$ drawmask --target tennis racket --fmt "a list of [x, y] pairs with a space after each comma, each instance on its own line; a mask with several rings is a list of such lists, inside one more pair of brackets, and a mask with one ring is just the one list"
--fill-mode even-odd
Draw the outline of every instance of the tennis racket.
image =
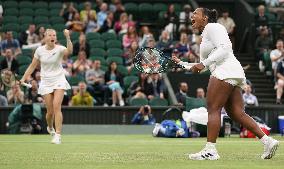
[[136, 69], [143, 73], [152, 74], [167, 72], [169, 69], [176, 68], [180, 68], [188, 70], [194, 65], [198, 63], [192, 63], [182, 62], [177, 63], [170, 57], [166, 55], [161, 51], [159, 49], [147, 47], [144, 47], [137, 50], [135, 56], [133, 60], [134, 65]]
[[1, 82], [4, 86], [11, 87], [18, 82], [19, 83], [23, 86], [28, 87], [26, 88], [31, 88], [32, 86], [31, 84], [25, 83], [20, 83], [19, 80], [19, 76], [11, 71], [7, 69], [3, 69], [2, 71], [1, 69], [1, 75], [0, 73], [1, 78]]

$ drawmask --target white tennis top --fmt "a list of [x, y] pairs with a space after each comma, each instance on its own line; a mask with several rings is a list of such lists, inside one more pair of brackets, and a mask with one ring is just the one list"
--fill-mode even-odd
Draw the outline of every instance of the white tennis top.
[[205, 27], [201, 35], [202, 37], [202, 41], [200, 45], [200, 60], [211, 73], [211, 75], [221, 80], [228, 79], [245, 79], [245, 75], [242, 67], [240, 63], [233, 54], [232, 45], [226, 30], [225, 27], [218, 23], [208, 23]]
[[41, 46], [36, 49], [34, 56], [36, 58], [40, 61], [41, 65], [41, 74], [40, 74], [42, 78], [51, 78], [58, 77], [64, 75], [64, 70], [62, 66], [62, 59], [64, 55], [64, 49], [65, 51], [66, 47], [60, 45], [56, 45], [53, 50], [48, 50], [46, 49], [46, 45], [42, 46]]

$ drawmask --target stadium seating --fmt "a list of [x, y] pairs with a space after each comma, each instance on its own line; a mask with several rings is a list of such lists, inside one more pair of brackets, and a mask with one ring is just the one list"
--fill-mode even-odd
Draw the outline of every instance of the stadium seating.
[[126, 89], [129, 87], [132, 82], [138, 81], [138, 77], [136, 76], [127, 76], [123, 78], [124, 86]]
[[131, 101], [129, 102], [130, 106], [143, 106], [148, 104], [148, 100], [147, 99], [139, 98], [134, 98], [129, 100]]
[[152, 106], [168, 106], [168, 101], [165, 99], [160, 98], [156, 97], [154, 98], [149, 101], [149, 105]]

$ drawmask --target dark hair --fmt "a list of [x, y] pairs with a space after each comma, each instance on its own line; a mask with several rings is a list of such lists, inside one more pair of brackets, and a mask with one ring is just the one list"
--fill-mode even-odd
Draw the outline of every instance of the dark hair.
[[218, 12], [214, 9], [211, 10], [207, 8], [202, 8], [203, 10], [203, 14], [208, 17], [208, 23], [216, 23], [217, 22]]

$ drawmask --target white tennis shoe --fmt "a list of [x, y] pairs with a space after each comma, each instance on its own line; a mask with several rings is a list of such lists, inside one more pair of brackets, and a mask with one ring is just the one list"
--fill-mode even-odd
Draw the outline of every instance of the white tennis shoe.
[[51, 128], [47, 127], [47, 132], [53, 137], [56, 133], [54, 128], [53, 127]]
[[52, 139], [51, 142], [53, 144], [61, 144], [61, 135], [56, 133], [55, 134]]
[[264, 152], [261, 157], [263, 159], [270, 159], [274, 156], [277, 149], [279, 145], [279, 141], [276, 140], [270, 137], [269, 137], [266, 142], [265, 144], [264, 142]]
[[221, 157], [218, 155], [217, 148], [216, 150], [215, 146], [205, 146], [205, 148], [204, 148], [199, 152], [194, 154], [190, 154], [189, 157], [189, 159], [194, 160], [217, 160]]

